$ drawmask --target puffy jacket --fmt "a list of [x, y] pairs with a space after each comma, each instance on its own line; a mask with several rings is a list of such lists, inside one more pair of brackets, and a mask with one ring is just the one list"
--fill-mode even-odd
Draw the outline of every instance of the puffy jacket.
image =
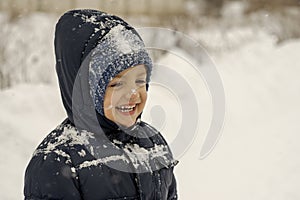
[[123, 23], [127, 26], [126, 22], [115, 16], [93, 10], [72, 10], [62, 16], [56, 26], [55, 39], [56, 67], [62, 98], [68, 117], [42, 141], [35, 151], [26, 169], [25, 176], [24, 196], [26, 200], [56, 200], [60, 199], [81, 200], [119, 200], [123, 199], [144, 200], [166, 200], [177, 199], [176, 181], [172, 170], [177, 163], [173, 158], [172, 154], [166, 142], [160, 133], [153, 127], [139, 119], [132, 127], [122, 128], [95, 111], [89, 92], [89, 87], [87, 79], [88, 69], [88, 64], [84, 64], [89, 53], [95, 46], [100, 37], [109, 30], [95, 31], [99, 24], [95, 23], [108, 18], [118, 23]]

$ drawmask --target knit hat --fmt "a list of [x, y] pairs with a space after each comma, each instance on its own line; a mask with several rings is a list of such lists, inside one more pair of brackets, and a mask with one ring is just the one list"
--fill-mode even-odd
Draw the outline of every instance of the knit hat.
[[145, 65], [147, 73], [147, 81], [149, 81], [152, 67], [152, 63], [141, 38], [134, 28], [118, 16], [112, 15], [97, 10], [83, 9], [78, 10], [71, 10], [65, 13], [59, 20], [56, 25], [55, 32], [55, 45], [56, 67], [57, 74], [63, 103], [70, 121], [82, 129], [96, 132], [100, 123], [101, 127], [107, 127], [109, 130], [113, 125], [105, 119], [103, 107], [103, 102], [106, 88], [110, 80], [114, 78], [116, 75], [124, 70], [136, 65]]
[[145, 46], [142, 40], [136, 31], [132, 27], [121, 25], [123, 24], [117, 24], [116, 26], [112, 27], [108, 33], [101, 39], [99, 41], [97, 45], [91, 52], [89, 67], [89, 75], [90, 93], [94, 103], [96, 109], [99, 114], [104, 115], [103, 104], [105, 93], [106, 88], [110, 81], [118, 74], [124, 70], [134, 66], [142, 64], [146, 66], [147, 76], [147, 83], [149, 82], [152, 66], [152, 62], [145, 48]]

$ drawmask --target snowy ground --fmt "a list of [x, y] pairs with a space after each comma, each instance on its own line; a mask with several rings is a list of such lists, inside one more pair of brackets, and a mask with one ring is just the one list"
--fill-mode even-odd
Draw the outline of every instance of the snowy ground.
[[[273, 37], [260, 31], [251, 41], [247, 42], [235, 49], [215, 54], [211, 52], [213, 58], [224, 85], [226, 100], [226, 120], [221, 139], [212, 153], [202, 161], [198, 159], [204, 136], [199, 134], [190, 149], [181, 157], [176, 169], [180, 199], [188, 200], [195, 199], [220, 200], [264, 200], [268, 199], [277, 200], [300, 200], [299, 184], [300, 186], [300, 161], [299, 157], [300, 145], [298, 145], [300, 128], [298, 121], [300, 116], [300, 81], [299, 77], [300, 71], [299, 59], [300, 45], [300, 40], [292, 40], [276, 47]], [[54, 81], [50, 84], [39, 84], [23, 83], [0, 92], [0, 125], [1, 129], [0, 140], [0, 199], [11, 200], [22, 199], [23, 177], [25, 168], [35, 148], [45, 135], [64, 119], [65, 115], [60, 99], [58, 88]], [[171, 57], [162, 58], [164, 62], [175, 66], [179, 63]], [[201, 115], [205, 116], [205, 112], [210, 112], [208, 108], [203, 108]], [[166, 132], [167, 138], [172, 141], [172, 134]], [[243, 30], [235, 30], [234, 33], [243, 34]], [[166, 103], [163, 97], [160, 101]], [[52, 57], [49, 62], [53, 62]]]

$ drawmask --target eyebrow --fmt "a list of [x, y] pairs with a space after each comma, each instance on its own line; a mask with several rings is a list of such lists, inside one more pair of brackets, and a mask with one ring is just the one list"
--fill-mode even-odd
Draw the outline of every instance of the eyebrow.
[[123, 76], [118, 74], [114, 77], [117, 78], [121, 78]]

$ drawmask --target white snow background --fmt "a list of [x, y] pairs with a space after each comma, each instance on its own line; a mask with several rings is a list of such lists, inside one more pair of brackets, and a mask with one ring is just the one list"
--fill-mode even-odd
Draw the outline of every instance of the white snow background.
[[[226, 98], [226, 118], [221, 138], [212, 153], [203, 160], [198, 160], [200, 151], [211, 116], [210, 104], [204, 84], [199, 82], [194, 89], [204, 91], [197, 96], [200, 100], [200, 120], [202, 124], [198, 135], [188, 151], [181, 157], [175, 171], [178, 183], [179, 197], [184, 200], [198, 199], [215, 200], [296, 200], [300, 199], [300, 160], [299, 156], [300, 150], [299, 140], [300, 126], [299, 122], [300, 110], [300, 66], [299, 62], [300, 40], [290, 40], [280, 45], [276, 44], [274, 37], [263, 30], [253, 31], [252, 27], [232, 28], [227, 33], [232, 39], [227, 40], [233, 44], [239, 43], [235, 48], [217, 52], [209, 51], [216, 65], [223, 82]], [[27, 81], [18, 81], [23, 78], [15, 77], [15, 82], [11, 88], [0, 91], [0, 199], [7, 200], [13, 200], [22, 199], [24, 171], [33, 151], [43, 138], [64, 119], [65, 115], [61, 101], [54, 70], [53, 31], [57, 18], [43, 14], [34, 14], [15, 23], [9, 27], [6, 23], [3, 28], [8, 31], [1, 35], [1, 42], [6, 40], [7, 49], [6, 53], [11, 57], [9, 63], [17, 72], [19, 67], [32, 67], [32, 70], [27, 70]], [[192, 31], [191, 35], [216, 44], [216, 31], [211, 28], [202, 32]], [[28, 46], [24, 50], [32, 52], [33, 60], [16, 53], [21, 43]], [[166, 55], [160, 62], [176, 67], [180, 62], [170, 55]], [[173, 129], [166, 127], [164, 134], [170, 142], [174, 137]], [[158, 96], [156, 101], [168, 105], [168, 100]], [[0, 15], [1, 21], [5, 21], [4, 16]], [[172, 125], [172, 121], [167, 122], [166, 126]]]

